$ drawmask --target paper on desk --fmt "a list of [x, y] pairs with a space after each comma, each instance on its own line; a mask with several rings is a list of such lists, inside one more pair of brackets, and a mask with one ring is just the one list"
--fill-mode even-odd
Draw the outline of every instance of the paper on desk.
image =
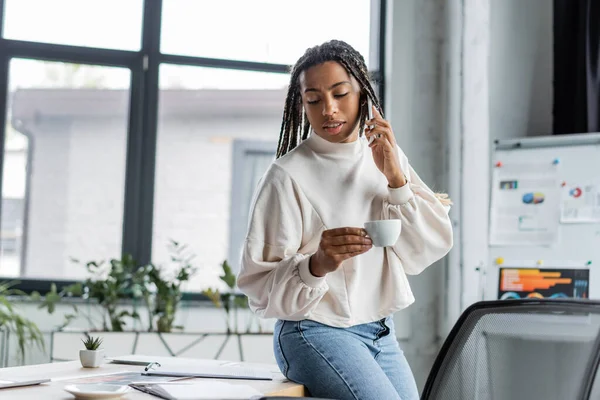
[[252, 387], [248, 385], [238, 384], [232, 384], [224, 382], [214, 381], [203, 381], [201, 382], [175, 384], [171, 383], [163, 385], [158, 384], [153, 386], [154, 390], [159, 389], [161, 393], [165, 393], [167, 398], [172, 398], [178, 400], [203, 400], [207, 399], [230, 400], [246, 400], [263, 396], [263, 394]]
[[194, 370], [198, 368], [219, 367], [227, 367], [236, 366], [248, 368], [256, 368], [260, 370], [268, 369], [273, 375], [273, 380], [282, 381], [287, 381], [287, 379], [280, 371], [276, 364], [254, 363], [222, 360], [189, 358], [181, 357], [161, 357], [137, 355], [127, 355], [125, 356], [114, 357], [110, 359], [114, 363], [145, 362], [148, 364], [152, 362], [158, 362], [161, 366], [159, 370], [181, 369]]

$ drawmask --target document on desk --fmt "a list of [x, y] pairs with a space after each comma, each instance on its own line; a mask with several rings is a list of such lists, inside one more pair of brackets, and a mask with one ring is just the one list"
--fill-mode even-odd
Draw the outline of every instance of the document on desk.
[[232, 384], [224, 382], [212, 381], [202, 381], [204, 382], [182, 383], [146, 384], [131, 384], [130, 386], [136, 389], [163, 399], [172, 400], [245, 400], [257, 399], [263, 396], [263, 394], [250, 386], [241, 384]]
[[273, 374], [269, 369], [256, 367], [242, 366], [205, 365], [204, 365], [200, 364], [198, 365], [154, 367], [154, 368], [142, 373], [143, 375], [154, 376], [185, 377], [217, 378], [222, 379], [268, 380], [273, 380]]

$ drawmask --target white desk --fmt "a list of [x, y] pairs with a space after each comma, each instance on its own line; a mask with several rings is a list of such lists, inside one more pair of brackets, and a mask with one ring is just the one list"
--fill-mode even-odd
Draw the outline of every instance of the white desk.
[[[74, 396], [62, 390], [68, 383], [64, 380], [82, 378], [88, 376], [130, 371], [142, 371], [144, 367], [138, 366], [124, 365], [107, 363], [98, 368], [82, 368], [79, 361], [69, 361], [49, 364], [32, 365], [22, 367], [0, 368], [0, 380], [6, 380], [28, 378], [34, 379], [39, 378], [50, 378], [53, 382], [34, 386], [6, 389], [0, 389], [0, 399], [22, 400], [26, 399], [63, 400], [73, 400]], [[223, 381], [234, 384], [243, 384], [251, 386], [266, 395], [276, 395], [300, 397], [305, 395], [304, 386], [282, 379], [275, 379], [271, 381], [245, 380], [229, 379]], [[134, 390], [123, 398], [128, 400], [147, 399], [157, 399], [157, 397]], [[276, 365], [269, 366], [274, 371], [278, 370]], [[163, 362], [165, 358], [158, 357], [157, 362]]]

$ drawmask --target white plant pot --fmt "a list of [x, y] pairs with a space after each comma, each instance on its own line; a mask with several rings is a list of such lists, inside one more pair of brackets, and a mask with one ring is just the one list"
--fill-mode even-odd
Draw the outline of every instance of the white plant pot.
[[83, 367], [90, 368], [95, 368], [100, 366], [104, 361], [104, 349], [98, 350], [80, 350], [79, 354], [81, 363]]

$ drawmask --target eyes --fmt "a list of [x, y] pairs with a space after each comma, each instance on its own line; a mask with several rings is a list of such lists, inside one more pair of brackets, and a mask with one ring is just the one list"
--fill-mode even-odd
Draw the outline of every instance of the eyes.
[[[334, 98], [338, 98], [336, 99], [342, 98], [348, 95], [350, 93], [348, 92], [343, 92], [345, 93], [334, 94]], [[316, 104], [320, 102], [320, 99], [315, 99], [313, 100], [307, 100], [307, 104], [312, 105]]]

